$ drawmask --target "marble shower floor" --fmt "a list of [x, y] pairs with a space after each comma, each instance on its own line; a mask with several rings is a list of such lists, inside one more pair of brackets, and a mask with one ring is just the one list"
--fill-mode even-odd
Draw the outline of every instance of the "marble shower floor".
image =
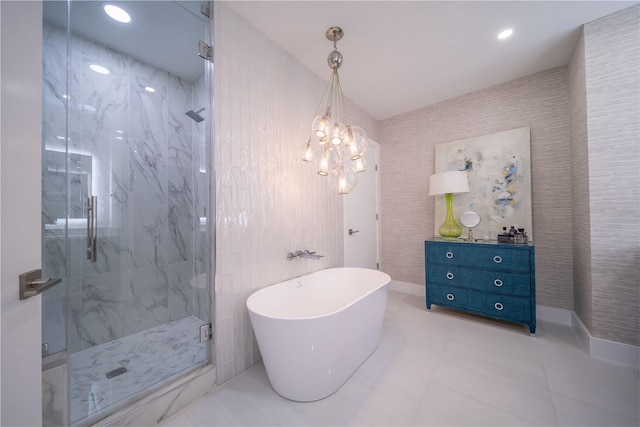
[[[107, 415], [114, 410], [125, 406], [174, 379], [206, 364], [209, 342], [200, 343], [199, 328], [205, 323], [194, 316], [190, 316], [78, 352], [70, 355], [68, 360], [70, 401], [70, 424], [90, 424]], [[108, 379], [106, 374], [118, 368], [126, 368], [126, 372]]]

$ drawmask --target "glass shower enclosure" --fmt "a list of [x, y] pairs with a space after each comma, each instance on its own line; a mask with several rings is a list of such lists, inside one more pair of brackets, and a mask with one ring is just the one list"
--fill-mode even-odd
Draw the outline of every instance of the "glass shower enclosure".
[[43, 147], [42, 178], [43, 276], [63, 278], [63, 284], [43, 293], [43, 357], [66, 355], [68, 424], [89, 425], [211, 361], [210, 347], [211, 299], [210, 239], [211, 111], [213, 63], [199, 56], [199, 45], [212, 43], [208, 2], [180, 1], [126, 1], [114, 2], [131, 17], [128, 23], [116, 21], [104, 12], [105, 1], [43, 1]]

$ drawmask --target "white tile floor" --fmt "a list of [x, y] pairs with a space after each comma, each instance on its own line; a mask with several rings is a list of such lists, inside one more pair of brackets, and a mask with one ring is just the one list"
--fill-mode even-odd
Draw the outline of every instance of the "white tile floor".
[[527, 327], [488, 320], [435, 307], [427, 313], [422, 297], [390, 291], [385, 323], [379, 348], [337, 392], [322, 401], [306, 403], [288, 401], [275, 393], [270, 387], [263, 365], [256, 365], [165, 422], [164, 426], [277, 425], [305, 426], [382, 425], [487, 425], [581, 425], [603, 426], [608, 425], [639, 426], [639, 370], [591, 358], [580, 348], [578, 338], [570, 327], [539, 321], [536, 337], [530, 337]]

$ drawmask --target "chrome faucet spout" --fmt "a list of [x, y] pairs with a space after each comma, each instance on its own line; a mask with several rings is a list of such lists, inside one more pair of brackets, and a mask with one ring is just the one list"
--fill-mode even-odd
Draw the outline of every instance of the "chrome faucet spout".
[[287, 260], [291, 260], [299, 258], [318, 259], [322, 258], [325, 256], [319, 255], [318, 255], [314, 252], [312, 252], [308, 250], [304, 250], [304, 251], [299, 250], [297, 251], [288, 253], [287, 256]]
[[313, 252], [307, 250], [306, 249], [302, 255], [303, 258], [316, 259], [320, 259], [324, 257], [324, 256], [321, 255], [317, 255], [315, 251]]

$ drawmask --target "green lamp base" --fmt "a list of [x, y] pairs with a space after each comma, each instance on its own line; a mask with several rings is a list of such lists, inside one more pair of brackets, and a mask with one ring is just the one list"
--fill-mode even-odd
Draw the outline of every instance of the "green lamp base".
[[448, 238], [452, 239], [457, 238], [462, 234], [463, 228], [458, 223], [455, 218], [453, 214], [452, 202], [453, 194], [451, 193], [446, 193], [445, 196], [447, 208], [445, 219], [443, 223], [438, 230], [440, 236], [444, 238]]

